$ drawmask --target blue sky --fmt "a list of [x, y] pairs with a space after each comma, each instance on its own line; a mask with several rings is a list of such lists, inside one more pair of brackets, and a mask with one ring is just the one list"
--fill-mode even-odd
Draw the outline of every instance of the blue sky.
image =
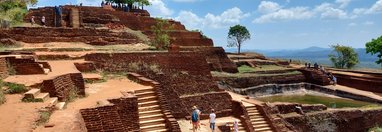
[[[238, 24], [246, 26], [252, 35], [251, 40], [247, 41], [243, 47], [245, 49], [299, 49], [306, 48], [311, 46], [326, 47], [333, 44], [341, 44], [351, 46], [355, 48], [361, 48], [365, 47], [365, 43], [372, 39], [382, 35], [382, 0], [261, 0], [165, 0], [150, 0], [152, 5], [145, 8], [154, 16], [174, 19], [180, 21], [189, 29], [198, 29], [203, 31], [205, 35], [211, 37], [214, 41], [216, 46], [221, 46], [226, 47], [227, 43], [227, 34], [230, 26]], [[50, 6], [66, 4], [74, 4], [83, 3], [83, 5], [89, 5], [98, 6], [101, 0], [40, 0], [36, 6]]]

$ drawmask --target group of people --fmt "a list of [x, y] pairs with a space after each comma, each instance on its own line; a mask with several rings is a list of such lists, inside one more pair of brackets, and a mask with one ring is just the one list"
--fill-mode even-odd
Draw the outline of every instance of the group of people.
[[[46, 20], [45, 16], [42, 16], [41, 18], [41, 22], [42, 26], [44, 26], [45, 28], [46, 24]], [[37, 23], [35, 21], [35, 16], [32, 16], [30, 21], [32, 26]]]
[[[337, 83], [337, 79], [331, 72], [327, 72], [324, 67], [325, 66], [319, 65], [317, 64], [319, 63], [314, 63], [313, 68], [317, 70], [319, 70], [326, 75], [327, 75], [333, 85], [336, 85]], [[311, 63], [305, 63], [305, 68], [311, 68]]]
[[[191, 114], [191, 122], [189, 123], [192, 123], [192, 128], [193, 132], [198, 131], [196, 130], [200, 129], [200, 124], [201, 126], [200, 119], [201, 111], [195, 106], [192, 107], [193, 110]], [[214, 132], [216, 128], [216, 117], [215, 110], [213, 109], [211, 109], [211, 113], [209, 115], [209, 122], [211, 131]], [[235, 120], [233, 123], [233, 128], [234, 132], [238, 132], [238, 120]]]

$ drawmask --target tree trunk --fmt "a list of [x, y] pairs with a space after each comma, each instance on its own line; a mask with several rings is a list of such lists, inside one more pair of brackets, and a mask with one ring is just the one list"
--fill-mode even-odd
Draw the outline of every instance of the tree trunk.
[[238, 47], [238, 54], [240, 54], [241, 48], [241, 44], [239, 42]]
[[134, 5], [129, 3], [128, 6], [130, 10], [134, 9], [132, 8], [133, 6]]

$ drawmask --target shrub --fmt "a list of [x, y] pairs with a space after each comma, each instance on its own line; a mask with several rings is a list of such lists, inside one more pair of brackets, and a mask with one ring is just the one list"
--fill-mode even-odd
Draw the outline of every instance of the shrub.
[[368, 132], [382, 132], [382, 128], [380, 126], [376, 126], [374, 127], [369, 129]]
[[16, 71], [11, 64], [7, 63], [7, 69], [8, 75], [15, 75], [16, 73]]
[[82, 96], [78, 95], [79, 91], [77, 87], [72, 87], [69, 92], [68, 99], [67, 97], [67, 102], [72, 102], [78, 98]]
[[167, 20], [159, 19], [157, 19], [157, 23], [153, 26], [152, 25], [151, 29], [154, 35], [154, 39], [151, 41], [151, 45], [155, 47], [160, 50], [167, 50], [170, 44], [170, 36], [168, 35], [168, 31], [165, 29], [167, 26], [168, 30], [172, 28], [171, 27], [168, 22]]
[[48, 122], [52, 113], [51, 111], [41, 111], [40, 114], [39, 118], [36, 122], [38, 126], [44, 124]]
[[21, 84], [9, 83], [5, 83], [5, 84], [8, 88], [6, 92], [6, 93], [11, 94], [23, 93], [29, 90], [25, 87], [25, 86]]
[[2, 89], [0, 89], [0, 105], [6, 102], [5, 94], [4, 93]]

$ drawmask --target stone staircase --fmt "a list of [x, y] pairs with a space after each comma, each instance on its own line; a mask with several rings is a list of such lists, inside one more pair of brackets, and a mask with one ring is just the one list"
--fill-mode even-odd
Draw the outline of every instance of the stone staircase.
[[[242, 125], [241, 121], [239, 121], [238, 124], [238, 129], [239, 131], [237, 132], [247, 132], [245, 127]], [[228, 124], [229, 127], [233, 128], [233, 123], [229, 123], [231, 124]]]
[[22, 99], [27, 101], [34, 102], [49, 102], [48, 107], [54, 107], [59, 110], [63, 109], [65, 105], [65, 102], [59, 102], [57, 97], [51, 97], [50, 98], [49, 93], [43, 93], [39, 90], [41, 89], [32, 89], [25, 93], [24, 94], [24, 98]]
[[272, 129], [269, 123], [268, 123], [263, 115], [261, 115], [256, 106], [252, 105], [253, 106], [246, 106], [246, 109], [250, 118], [252, 124], [255, 130], [255, 131], [262, 132], [272, 132]]
[[72, 8], [71, 11], [70, 15], [71, 19], [71, 26], [74, 28], [79, 28], [80, 27], [80, 23], [79, 12], [78, 8]]
[[152, 88], [149, 88], [145, 89], [135, 90], [135, 94], [138, 98], [139, 121], [141, 131], [144, 132], [165, 132], [169, 130], [166, 127], [164, 116], [161, 109], [160, 110], [160, 105], [158, 101], [158, 97], [157, 97], [154, 89]]

